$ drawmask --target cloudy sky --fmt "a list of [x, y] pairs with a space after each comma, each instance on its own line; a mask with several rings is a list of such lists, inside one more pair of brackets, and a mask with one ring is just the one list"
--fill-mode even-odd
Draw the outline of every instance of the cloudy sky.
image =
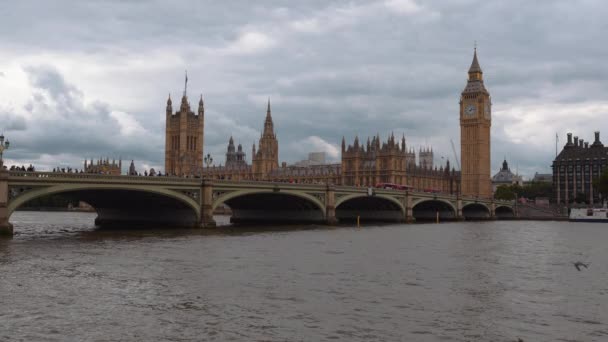
[[205, 151], [222, 163], [229, 135], [244, 145], [249, 160], [252, 143], [258, 139], [263, 124], [266, 99], [271, 98], [274, 122], [280, 145], [280, 161], [293, 162], [305, 158], [308, 151], [327, 151], [332, 160], [338, 160], [341, 136], [350, 141], [372, 135], [405, 134], [409, 146], [433, 146], [438, 163], [442, 157], [454, 160], [450, 138], [459, 146], [458, 100], [465, 83], [475, 40], [486, 84], [493, 98], [492, 167], [494, 174], [505, 156], [513, 168], [530, 178], [535, 172], [549, 172], [555, 149], [555, 133], [559, 133], [561, 146], [568, 130], [589, 141], [599, 129], [608, 143], [608, 43], [608, 4], [601, 0], [493, 1], [482, 0], [280, 1], [124, 1], [25, 1], [1, 2], [0, 47], [0, 128], [13, 144], [5, 156], [9, 163], [33, 163], [44, 170], [59, 166], [80, 167], [82, 159], [104, 156], [134, 160], [139, 167], [163, 168], [165, 102], [169, 93], [178, 100], [183, 90], [184, 70], [188, 70], [188, 94], [193, 107], [202, 92], [206, 103]]

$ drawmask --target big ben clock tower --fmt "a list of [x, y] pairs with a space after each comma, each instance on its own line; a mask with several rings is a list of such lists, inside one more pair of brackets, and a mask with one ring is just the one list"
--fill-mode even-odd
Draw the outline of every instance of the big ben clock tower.
[[462, 166], [461, 175], [461, 192], [463, 196], [476, 196], [489, 199], [492, 195], [490, 172], [490, 139], [491, 117], [491, 100], [489, 92], [485, 88], [483, 80], [483, 73], [478, 61], [475, 48], [472, 64], [468, 72], [468, 79], [467, 84], [461, 95], [460, 102], [461, 151]]

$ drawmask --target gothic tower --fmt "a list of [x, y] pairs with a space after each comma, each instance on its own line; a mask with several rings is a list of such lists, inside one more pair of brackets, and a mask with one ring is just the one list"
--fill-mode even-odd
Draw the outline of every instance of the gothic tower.
[[274, 132], [273, 123], [271, 115], [270, 100], [268, 100], [267, 113], [264, 125], [264, 129], [259, 141], [257, 152], [255, 151], [255, 143], [252, 150], [252, 171], [255, 179], [264, 179], [272, 171], [278, 168], [278, 142], [276, 138], [276, 134]]
[[172, 175], [184, 176], [191, 175], [198, 175], [202, 170], [204, 123], [204, 105], [202, 96], [201, 94], [197, 113], [191, 111], [187, 96], [187, 75], [185, 81], [185, 86], [179, 110], [173, 113], [172, 108], [172, 102], [170, 96], [167, 101], [166, 112], [166, 133], [165, 156], [165, 172]]
[[472, 64], [468, 72], [468, 82], [461, 95], [460, 102], [461, 152], [462, 165], [461, 176], [461, 191], [463, 196], [476, 196], [490, 199], [492, 195], [490, 172], [490, 139], [491, 117], [491, 96], [484, 86], [483, 73], [478, 61], [475, 48]]

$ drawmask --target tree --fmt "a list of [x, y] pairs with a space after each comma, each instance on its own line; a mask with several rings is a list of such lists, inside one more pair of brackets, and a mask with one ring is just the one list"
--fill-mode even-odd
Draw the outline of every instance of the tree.
[[593, 181], [593, 185], [595, 190], [596, 191], [600, 194], [601, 194], [602, 199], [604, 199], [608, 198], [608, 168], [605, 168], [601, 175]]
[[498, 186], [494, 195], [495, 199], [502, 200], [514, 200], [516, 195], [515, 191], [513, 191], [513, 186], [507, 185], [501, 185], [499, 186]]
[[577, 203], [587, 203], [587, 197], [584, 193], [580, 192], [578, 192], [574, 200]]

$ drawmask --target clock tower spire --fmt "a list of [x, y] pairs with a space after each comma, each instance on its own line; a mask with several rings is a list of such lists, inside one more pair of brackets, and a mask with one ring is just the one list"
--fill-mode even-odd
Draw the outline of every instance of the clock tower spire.
[[491, 118], [491, 97], [483, 82], [483, 72], [480, 66], [475, 48], [472, 62], [468, 72], [468, 79], [465, 89], [461, 92], [460, 105], [461, 149], [462, 168], [461, 173], [461, 195], [488, 198], [492, 197], [492, 191], [490, 173], [490, 140]]

